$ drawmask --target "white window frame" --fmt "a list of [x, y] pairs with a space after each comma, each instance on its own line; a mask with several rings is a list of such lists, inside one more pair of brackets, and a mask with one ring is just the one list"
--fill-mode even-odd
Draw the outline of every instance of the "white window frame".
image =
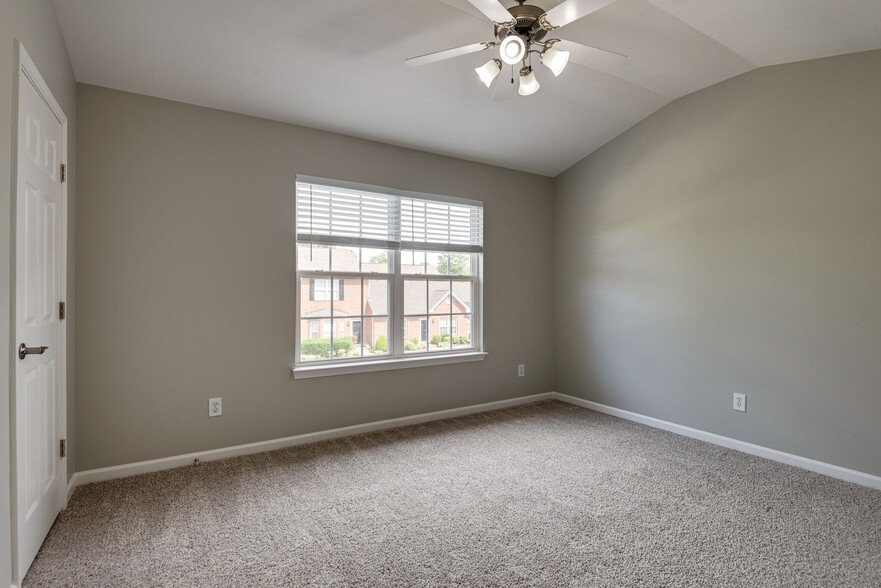
[[[447, 275], [401, 274], [401, 251], [392, 249], [388, 251], [390, 273], [346, 272], [333, 271], [297, 270], [295, 348], [295, 360], [293, 370], [295, 379], [407, 368], [483, 360], [487, 354], [484, 348], [482, 327], [483, 283], [483, 253], [471, 253], [471, 276]], [[302, 323], [309, 318], [301, 315], [301, 286], [303, 278], [328, 279], [338, 280], [346, 278], [389, 279], [389, 326], [387, 335], [388, 355], [367, 357], [363, 356], [301, 361], [300, 347]], [[405, 353], [404, 282], [407, 278], [433, 281], [466, 280], [472, 282], [470, 346], [466, 349], [453, 349], [441, 351], [427, 351], [423, 353]], [[335, 185], [377, 192], [396, 192], [390, 189], [329, 180]], [[464, 200], [458, 198], [419, 194], [418, 197], [443, 202], [460, 202]], [[299, 252], [299, 246], [307, 244], [301, 241], [295, 248], [295, 257]]]

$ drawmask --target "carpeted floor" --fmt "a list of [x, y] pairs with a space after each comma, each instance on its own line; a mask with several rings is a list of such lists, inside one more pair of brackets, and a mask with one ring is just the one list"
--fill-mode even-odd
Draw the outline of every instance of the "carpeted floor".
[[881, 586], [881, 492], [557, 402], [548, 402], [314, 444], [80, 487], [56, 522], [26, 578], [24, 586], [402, 586], [873, 586]]

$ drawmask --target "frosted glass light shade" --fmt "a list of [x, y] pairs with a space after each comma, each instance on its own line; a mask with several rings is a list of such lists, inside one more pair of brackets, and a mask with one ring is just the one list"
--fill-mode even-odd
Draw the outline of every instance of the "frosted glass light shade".
[[501, 62], [496, 59], [491, 59], [483, 65], [474, 70], [488, 89], [493, 81], [500, 73]]
[[502, 61], [510, 65], [514, 65], [523, 60], [526, 53], [526, 44], [522, 38], [515, 35], [511, 35], [502, 40], [500, 47], [500, 54]]
[[536, 79], [534, 73], [531, 69], [527, 69], [527, 74], [521, 71], [520, 78], [520, 83], [518, 93], [523, 96], [528, 96], [533, 94], [539, 90], [540, 85]]
[[567, 65], [570, 55], [570, 51], [560, 51], [550, 48], [541, 53], [541, 62], [553, 72], [555, 76], [559, 76]]

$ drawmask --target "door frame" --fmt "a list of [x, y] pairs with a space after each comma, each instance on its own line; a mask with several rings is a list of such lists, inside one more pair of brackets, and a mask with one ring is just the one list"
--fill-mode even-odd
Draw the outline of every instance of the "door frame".
[[[16, 39], [14, 48], [16, 68], [14, 76], [12, 97], [14, 121], [12, 128], [11, 186], [12, 190], [10, 222], [11, 226], [11, 293], [12, 323], [10, 331], [10, 397], [12, 401], [10, 408], [10, 459], [11, 501], [12, 561], [13, 577], [20, 582], [22, 578], [18, 562], [18, 532], [19, 528], [18, 513], [18, 434], [16, 421], [18, 394], [17, 368], [15, 363], [18, 359], [15, 353], [18, 347], [17, 318], [17, 259], [19, 248], [19, 237], [16, 224], [19, 194], [18, 185], [18, 155], [20, 138], [18, 132], [20, 87], [24, 76], [32, 83], [62, 126], [61, 138], [60, 161], [66, 165], [68, 161], [68, 119], [20, 40]], [[66, 319], [60, 321], [59, 347], [60, 377], [56, 431], [59, 439], [67, 439], [67, 326], [69, 311], [66, 307]], [[68, 181], [61, 181], [61, 212], [60, 301], [67, 302], [68, 236]], [[61, 458], [60, 471], [62, 477], [58, 499], [60, 510], [66, 509], [69, 484], [67, 466], [67, 456]]]

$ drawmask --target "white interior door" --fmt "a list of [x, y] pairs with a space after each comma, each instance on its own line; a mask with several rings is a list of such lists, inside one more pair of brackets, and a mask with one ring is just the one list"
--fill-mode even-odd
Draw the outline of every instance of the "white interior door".
[[[61, 487], [65, 478], [59, 449], [61, 381], [64, 361], [61, 352], [61, 324], [59, 314], [62, 285], [62, 207], [61, 160], [63, 152], [63, 126], [36, 85], [22, 68], [19, 81], [18, 150], [16, 207], [15, 365], [15, 432], [18, 577], [21, 581], [62, 506]], [[32, 348], [32, 353], [20, 357], [19, 344]]]

